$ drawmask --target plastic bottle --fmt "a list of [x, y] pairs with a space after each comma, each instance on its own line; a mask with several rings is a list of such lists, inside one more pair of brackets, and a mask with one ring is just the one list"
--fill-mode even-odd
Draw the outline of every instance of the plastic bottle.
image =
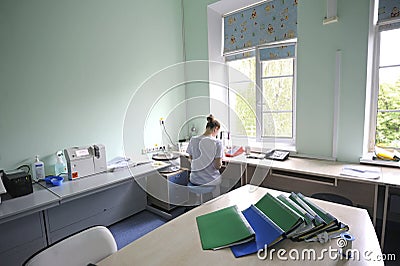
[[35, 161], [32, 166], [33, 179], [36, 181], [40, 180], [45, 178], [45, 173], [44, 164], [43, 162], [39, 160], [39, 156], [37, 154], [35, 157]]
[[63, 162], [62, 157], [62, 153], [56, 153], [57, 160], [55, 166], [55, 175], [58, 176], [61, 174], [66, 174], [67, 172], [67, 167], [65, 163]]

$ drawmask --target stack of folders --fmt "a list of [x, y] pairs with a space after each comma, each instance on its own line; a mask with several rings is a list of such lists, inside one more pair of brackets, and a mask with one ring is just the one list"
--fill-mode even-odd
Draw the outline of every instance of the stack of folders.
[[337, 236], [341, 233], [349, 230], [348, 226], [340, 222], [334, 217], [312, 202], [300, 193], [296, 193], [292, 192], [289, 197], [282, 195], [275, 197], [268, 193], [262, 197], [259, 201], [241, 212], [236, 206], [232, 206], [196, 217], [196, 220], [203, 250], [215, 250], [223, 248], [230, 247], [235, 257], [239, 257], [255, 253], [261, 249], [268, 248], [286, 238], [296, 241], [309, 241], [321, 234], [325, 234], [329, 237]]

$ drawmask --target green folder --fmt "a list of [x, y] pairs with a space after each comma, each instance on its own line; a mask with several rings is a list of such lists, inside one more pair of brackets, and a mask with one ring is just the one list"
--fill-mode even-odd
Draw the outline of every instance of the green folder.
[[305, 210], [302, 208], [296, 203], [289, 198], [282, 194], [277, 197], [277, 198], [287, 205], [287, 206], [293, 210], [301, 216], [302, 216], [306, 224], [311, 224], [312, 222], [313, 217]]
[[298, 197], [304, 202], [316, 213], [323, 219], [328, 226], [335, 224], [337, 224], [337, 219], [327, 212], [312, 202], [310, 200], [300, 193], [297, 193]]
[[236, 205], [225, 208], [196, 217], [196, 220], [200, 236], [202, 247], [205, 250], [214, 249], [214, 250], [223, 248], [238, 244], [244, 243], [253, 240], [255, 236], [255, 233], [243, 215], [238, 209]]
[[[312, 235], [316, 232], [317, 232], [326, 225], [324, 224], [326, 223], [317, 223], [316, 224], [315, 219], [316, 218], [311, 215], [303, 208], [297, 203], [291, 199], [283, 195], [279, 195], [277, 198], [279, 199], [283, 202], [289, 207], [294, 210], [302, 216], [305, 222], [289, 234], [288, 233], [287, 237], [295, 241], [299, 241], [304, 240], [303, 237], [307, 235]], [[306, 205], [303, 201], [302, 204]], [[300, 201], [299, 197], [297, 199]], [[319, 219], [322, 221], [321, 217]]]
[[262, 197], [255, 205], [259, 209], [272, 220], [287, 234], [294, 230], [304, 222], [303, 218], [297, 213], [291, 209], [282, 202], [268, 193]]

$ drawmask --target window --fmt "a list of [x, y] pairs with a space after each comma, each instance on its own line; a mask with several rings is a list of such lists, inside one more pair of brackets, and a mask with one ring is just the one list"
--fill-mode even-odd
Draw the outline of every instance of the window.
[[400, 51], [397, 46], [400, 41], [400, 0], [380, 0], [378, 1], [372, 1], [370, 6], [371, 14], [375, 13], [374, 11], [377, 7], [377, 21], [371, 15], [370, 22], [370, 38], [373, 42], [369, 43], [369, 47], [373, 48], [368, 58], [370, 68], [368, 73], [372, 73], [367, 81], [367, 91], [371, 91], [367, 95], [366, 107], [364, 147], [364, 154], [363, 158], [368, 159], [374, 151], [376, 146], [391, 149], [400, 149]]
[[[229, 129], [234, 137], [249, 137], [257, 141], [289, 144], [294, 147], [295, 133], [295, 78], [296, 74], [295, 67], [295, 56], [297, 32], [297, 1], [266, 0], [262, 1], [250, 1], [254, 3], [239, 9], [227, 9], [222, 13], [221, 30], [222, 38], [216, 38], [212, 41], [223, 40], [222, 45], [215, 43], [214, 50], [223, 47], [223, 61], [230, 67], [227, 72], [228, 102], [229, 106], [228, 119]], [[210, 69], [210, 77], [219, 71]], [[209, 31], [214, 32], [215, 27], [209, 26]], [[208, 14], [214, 16], [212, 12]], [[213, 47], [208, 49], [213, 51]]]
[[378, 32], [377, 36], [379, 45], [378, 64], [377, 71], [378, 83], [376, 123], [375, 133], [371, 135], [375, 136], [375, 145], [377, 146], [391, 148], [400, 148], [400, 52], [398, 45], [400, 42], [400, 28]]
[[[230, 117], [231, 131], [233, 135], [252, 137], [260, 141], [266, 141], [270, 140], [276, 142], [294, 143], [295, 122], [295, 85], [295, 43], [257, 47], [249, 53], [249, 57], [241, 56], [241, 53], [225, 57], [227, 65], [231, 68], [239, 71], [243, 76], [232, 70], [229, 71], [229, 104], [232, 111]], [[257, 127], [257, 120], [259, 124]]]
[[[292, 140], [294, 139], [294, 125], [293, 121], [294, 113], [294, 96], [294, 86], [295, 61], [293, 57], [287, 58], [263, 58], [260, 53], [261, 63], [261, 81], [260, 85], [262, 94], [261, 96], [262, 116], [262, 138], [274, 138]], [[269, 48], [266, 52], [269, 52]]]
[[230, 123], [230, 131], [235, 135], [239, 136], [256, 137], [256, 91], [255, 87], [256, 81], [256, 61], [254, 55], [250, 57], [226, 62], [230, 68], [229, 73], [229, 82], [228, 86], [230, 114], [229, 113]]

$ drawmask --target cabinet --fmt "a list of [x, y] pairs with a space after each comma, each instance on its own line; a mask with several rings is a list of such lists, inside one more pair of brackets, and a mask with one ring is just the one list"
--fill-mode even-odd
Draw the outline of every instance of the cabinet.
[[41, 211], [10, 221], [0, 224], [0, 233], [1, 237], [0, 246], [0, 265], [22, 265], [23, 262], [33, 254], [47, 246], [45, 228], [43, 218], [43, 212]]
[[107, 226], [126, 218], [145, 209], [146, 205], [146, 196], [144, 192], [135, 181], [130, 180], [115, 187], [106, 190], [82, 197], [78, 199], [66, 202], [55, 207], [45, 210], [45, 216], [49, 242], [51, 244], [65, 237], [91, 226], [98, 225], [103, 225]]

